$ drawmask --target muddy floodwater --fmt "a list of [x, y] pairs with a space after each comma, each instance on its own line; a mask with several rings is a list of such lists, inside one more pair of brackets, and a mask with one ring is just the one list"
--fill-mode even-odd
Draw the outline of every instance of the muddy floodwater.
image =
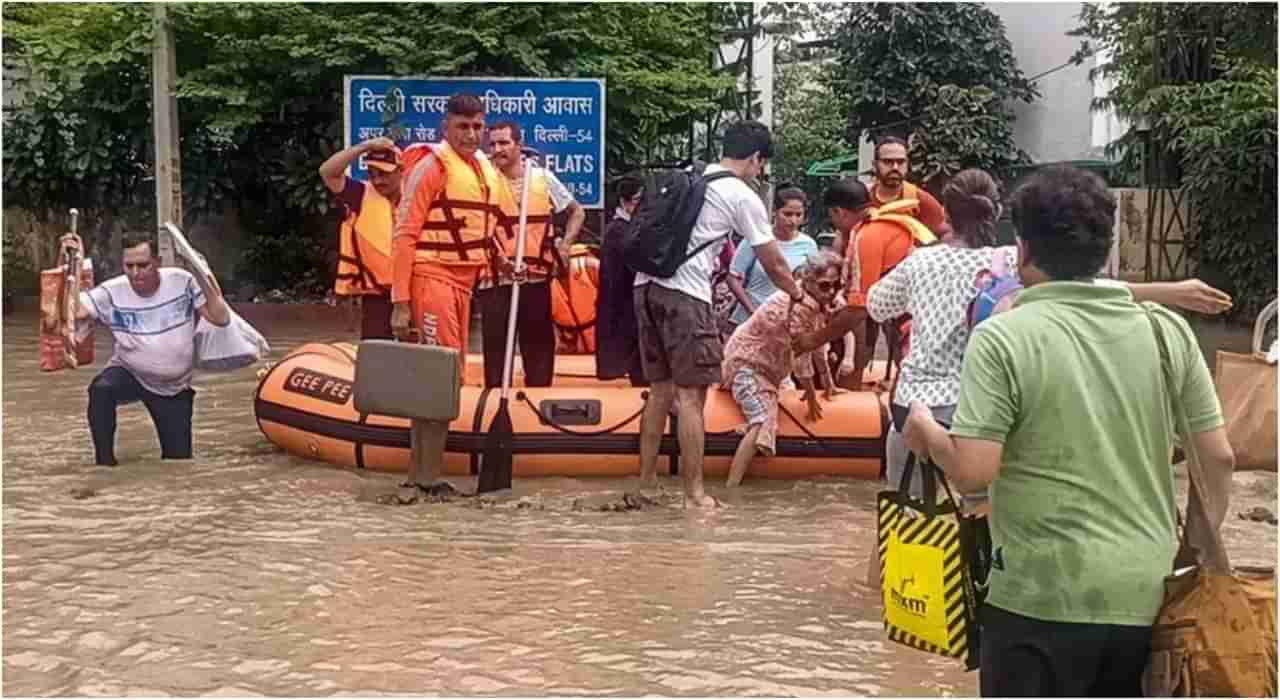
[[[264, 440], [252, 416], [255, 370], [196, 376], [195, 460], [164, 463], [146, 410], [137, 404], [120, 410], [116, 469], [95, 467], [85, 416], [87, 383], [110, 355], [110, 339], [100, 328], [94, 367], [43, 375], [38, 370], [34, 315], [5, 316], [3, 330], [3, 693], [10, 695], [583, 695], [974, 695], [978, 678], [957, 663], [886, 642], [876, 596], [863, 586], [877, 484], [844, 480], [749, 482], [737, 493], [711, 488], [730, 508], [697, 516], [667, 505], [631, 512], [600, 512], [596, 505], [618, 498], [631, 483], [623, 480], [519, 479], [511, 496], [487, 504], [468, 499], [445, 504], [388, 506], [374, 500], [396, 484], [396, 476], [339, 469], [288, 456]], [[1226, 534], [1237, 561], [1275, 562], [1276, 527], [1237, 519], [1236, 512], [1258, 504], [1275, 509], [1275, 477], [1239, 474]], [[273, 343], [273, 361], [301, 342], [341, 338], [341, 328], [298, 323], [260, 327]], [[454, 485], [473, 491], [474, 479], [458, 478]], [[665, 486], [674, 496], [680, 484], [666, 477]]]

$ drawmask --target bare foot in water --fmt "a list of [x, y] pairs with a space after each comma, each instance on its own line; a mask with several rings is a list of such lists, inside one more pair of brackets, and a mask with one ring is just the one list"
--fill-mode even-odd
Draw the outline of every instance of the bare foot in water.
[[649, 497], [661, 493], [661, 487], [656, 475], [648, 479], [641, 478], [636, 491]]
[[699, 496], [686, 496], [684, 500], [684, 505], [686, 509], [698, 508], [699, 509], [713, 509], [723, 507], [715, 498], [705, 494]]

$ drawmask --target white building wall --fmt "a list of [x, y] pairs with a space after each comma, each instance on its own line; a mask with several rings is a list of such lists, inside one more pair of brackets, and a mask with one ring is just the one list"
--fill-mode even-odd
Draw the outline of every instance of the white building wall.
[[[1129, 126], [1127, 122], [1118, 118], [1114, 110], [1109, 109], [1104, 111], [1095, 111], [1092, 116], [1092, 149], [1098, 158], [1105, 159], [1105, 149], [1108, 145], [1122, 137], [1128, 130]], [[1099, 98], [1107, 96], [1115, 81], [1109, 78], [1101, 78], [1094, 83], [1094, 97]], [[1099, 51], [1095, 56], [1093, 63], [1095, 68], [1107, 62], [1110, 56], [1110, 52]]]
[[[1086, 60], [1079, 66], [1065, 65], [1080, 46], [1081, 40], [1066, 33], [1077, 27], [1081, 4], [1077, 2], [990, 2], [985, 5], [1002, 19], [1019, 68], [1027, 78], [1041, 76], [1034, 83], [1041, 96], [1031, 103], [1018, 102], [1013, 105], [1015, 142], [1038, 163], [1104, 158], [1103, 148], [1124, 133], [1126, 126], [1110, 113], [1095, 113], [1090, 109], [1093, 98], [1105, 95], [1108, 87], [1102, 80], [1096, 85], [1089, 80], [1089, 73], [1101, 59]], [[874, 153], [870, 143], [864, 140], [859, 146], [859, 169], [869, 169]]]
[[1081, 40], [1066, 33], [1077, 27], [1081, 5], [1077, 2], [1028, 3], [1024, 2], [1001, 3], [993, 2], [986, 5], [1002, 19], [1020, 69], [1028, 78], [1058, 68], [1035, 82], [1041, 98], [1030, 104], [1016, 102], [1014, 131], [1016, 141], [1037, 163], [1094, 158], [1101, 154], [1094, 147], [1095, 119], [1089, 107], [1096, 91], [1088, 76], [1094, 62], [1086, 61], [1080, 65], [1061, 68], [1079, 48]]

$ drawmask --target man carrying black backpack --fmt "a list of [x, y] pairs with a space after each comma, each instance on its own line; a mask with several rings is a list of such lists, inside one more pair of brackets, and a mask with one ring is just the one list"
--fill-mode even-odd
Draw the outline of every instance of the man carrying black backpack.
[[656, 174], [646, 185], [644, 199], [628, 232], [624, 248], [628, 265], [637, 271], [633, 293], [644, 373], [653, 385], [642, 417], [640, 447], [641, 489], [655, 489], [658, 448], [673, 401], [679, 423], [680, 470], [684, 480], [686, 507], [714, 506], [716, 501], [705, 494], [702, 477], [705, 435], [703, 413], [708, 387], [720, 381], [722, 348], [712, 309], [711, 277], [716, 257], [734, 231], [743, 237], [743, 244], [752, 246], [762, 269], [777, 287], [797, 301], [802, 295], [773, 236], [766, 209], [759, 197], [743, 180], [761, 175], [771, 152], [770, 130], [758, 121], [741, 121], [729, 126], [724, 135], [721, 161], [698, 173], [676, 171]]

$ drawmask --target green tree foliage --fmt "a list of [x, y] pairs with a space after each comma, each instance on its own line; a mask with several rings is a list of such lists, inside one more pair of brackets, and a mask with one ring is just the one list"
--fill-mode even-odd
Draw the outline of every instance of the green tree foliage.
[[[1077, 61], [1103, 50], [1110, 58], [1091, 72], [1091, 79], [1108, 79], [1112, 81], [1108, 94], [1095, 102], [1095, 108], [1112, 108], [1120, 118], [1134, 119], [1143, 113], [1143, 101], [1154, 86], [1153, 41], [1158, 11], [1163, 39], [1178, 38], [1183, 47], [1199, 50], [1210, 33], [1216, 35], [1212, 65], [1219, 76], [1232, 63], [1241, 61], [1259, 65], [1274, 65], [1276, 58], [1276, 7], [1274, 3], [1176, 4], [1150, 5], [1138, 3], [1085, 4], [1081, 5], [1080, 26], [1071, 33], [1084, 39]], [[1190, 56], [1185, 53], [1171, 61], [1165, 73], [1179, 73], [1175, 63]]]
[[960, 169], [980, 166], [998, 176], [1007, 175], [1012, 167], [1030, 161], [1027, 155], [1014, 144], [1011, 105], [1018, 101], [1030, 102], [1038, 95], [1018, 67], [1000, 18], [979, 3], [853, 3], [843, 6], [830, 37], [837, 43], [838, 57], [831, 75], [833, 90], [848, 117], [846, 138], [853, 143], [864, 128], [877, 137], [890, 134], [909, 138], [914, 177], [933, 188]]
[[[1277, 236], [1277, 165], [1276, 4], [1191, 4], [1151, 5], [1114, 3], [1102, 6], [1084, 4], [1078, 34], [1086, 39], [1081, 55], [1104, 49], [1111, 59], [1094, 71], [1094, 77], [1115, 81], [1109, 95], [1095, 106], [1114, 108], [1119, 116], [1134, 121], [1143, 118], [1151, 131], [1146, 136], [1133, 129], [1114, 146], [1132, 172], [1141, 172], [1145, 139], [1168, 150], [1181, 174], [1180, 184], [1189, 190], [1196, 243], [1191, 252], [1201, 265], [1201, 275], [1230, 290], [1236, 298], [1236, 313], [1249, 319], [1276, 294]], [[1162, 47], [1173, 43], [1184, 49], [1169, 56], [1152, 50], [1156, 35]], [[1199, 51], [1209, 58], [1197, 71], [1189, 64]], [[1156, 81], [1155, 53], [1161, 54], [1163, 80]]]
[[776, 183], [788, 182], [796, 184], [806, 191], [810, 199], [809, 215], [810, 229], [817, 230], [826, 221], [826, 213], [818, 203], [830, 179], [809, 177], [805, 172], [813, 162], [841, 155], [854, 148], [844, 139], [846, 121], [844, 113], [835, 107], [829, 83], [823, 78], [828, 67], [820, 63], [794, 62], [779, 66], [774, 77], [774, 156], [770, 162], [772, 181]]
[[94, 209], [109, 202], [116, 208], [131, 206], [146, 174], [149, 144], [149, 54], [150, 26], [139, 7], [116, 12], [103, 5], [8, 5], [4, 6], [5, 64], [17, 90], [25, 91], [22, 108], [13, 110], [6, 124], [4, 195], [8, 205], [23, 207], [41, 216], [71, 206]]
[[[331, 266], [321, 257], [335, 249], [336, 212], [315, 172], [321, 162], [341, 146], [343, 74], [606, 77], [608, 161], [613, 171], [642, 160], [646, 139], [688, 133], [690, 115], [705, 113], [733, 78], [712, 73], [707, 61], [715, 41], [707, 35], [705, 6], [689, 4], [269, 3], [187, 3], [172, 6], [178, 73], [177, 95], [182, 137], [184, 207], [192, 214], [236, 205], [248, 230], [262, 240], [245, 254], [248, 260], [273, 260], [280, 249], [315, 251], [293, 258], [294, 269], [255, 266], [260, 282]], [[6, 65], [26, 68], [24, 105], [6, 123], [4, 194], [10, 203], [50, 218], [72, 205], [94, 213], [153, 207], [151, 109], [152, 8], [144, 4], [4, 4]]]

